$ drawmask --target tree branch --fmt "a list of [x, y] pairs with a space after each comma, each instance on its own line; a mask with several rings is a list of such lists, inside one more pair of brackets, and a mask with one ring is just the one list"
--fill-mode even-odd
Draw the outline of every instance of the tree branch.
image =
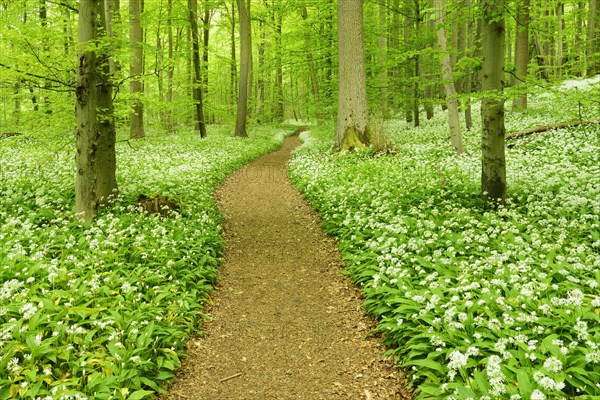
[[10, 69], [26, 76], [28, 76], [41, 79], [59, 84], [65, 86], [72, 88], [74, 88], [74, 84], [57, 79], [45, 76], [38, 75], [33, 73], [21, 70], [12, 66], [1, 63], [0, 62], [0, 67], [7, 68], [5, 69]]
[[59, 1], [45, 0], [49, 3], [50, 3], [62, 6], [68, 9], [77, 13], [79, 12], [78, 8], [72, 5]]

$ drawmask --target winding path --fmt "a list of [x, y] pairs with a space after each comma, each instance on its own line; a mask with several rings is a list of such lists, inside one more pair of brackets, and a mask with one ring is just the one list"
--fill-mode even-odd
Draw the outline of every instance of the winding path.
[[188, 350], [190, 354], [169, 392], [169, 399], [243, 400], [408, 399], [402, 375], [390, 362], [381, 360], [384, 349], [379, 339], [366, 337], [373, 324], [362, 312], [360, 292], [340, 273], [341, 260], [334, 243], [323, 234], [318, 217], [287, 178], [286, 165], [291, 152], [299, 143], [296, 137], [288, 138], [280, 150], [260, 158], [230, 177], [218, 191], [217, 198], [225, 217], [226, 250], [218, 287], [207, 310], [212, 320], [203, 325], [204, 336], [190, 340]]

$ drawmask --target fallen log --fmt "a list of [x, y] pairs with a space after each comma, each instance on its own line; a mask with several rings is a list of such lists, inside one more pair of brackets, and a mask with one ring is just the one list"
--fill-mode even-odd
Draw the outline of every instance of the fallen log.
[[507, 140], [517, 139], [526, 136], [536, 133], [544, 132], [557, 129], [561, 129], [584, 125], [600, 124], [600, 120], [588, 120], [584, 121], [572, 121], [558, 124], [538, 126], [530, 129], [525, 130], [507, 134], [506, 139]]

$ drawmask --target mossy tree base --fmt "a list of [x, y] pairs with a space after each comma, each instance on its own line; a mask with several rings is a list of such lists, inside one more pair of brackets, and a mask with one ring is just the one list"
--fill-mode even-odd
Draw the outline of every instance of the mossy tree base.
[[354, 126], [350, 126], [345, 128], [341, 141], [340, 146], [339, 145], [341, 151], [353, 151], [365, 148], [369, 146], [372, 142], [371, 133], [370, 129], [367, 127], [362, 130]]

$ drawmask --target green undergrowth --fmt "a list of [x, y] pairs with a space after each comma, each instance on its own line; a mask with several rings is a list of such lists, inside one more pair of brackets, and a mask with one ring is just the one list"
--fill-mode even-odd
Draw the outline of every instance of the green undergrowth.
[[[326, 232], [336, 236], [349, 274], [365, 291], [365, 309], [379, 319], [378, 328], [396, 361], [410, 373], [417, 399], [600, 399], [600, 193], [600, 127], [596, 125], [548, 132], [516, 140], [507, 152], [508, 204], [495, 211], [486, 208], [480, 197], [480, 154], [478, 129], [465, 133], [466, 155], [453, 155], [443, 113], [416, 130], [397, 120], [386, 123], [385, 130], [397, 153], [383, 156], [367, 150], [341, 155], [333, 151], [333, 127], [321, 127], [302, 134], [305, 143], [295, 154], [288, 168], [291, 179], [321, 214]], [[538, 125], [540, 118], [508, 114], [507, 126], [514, 131]]]
[[[249, 140], [236, 139], [223, 129], [211, 126], [207, 140], [200, 140], [196, 133], [158, 134], [141, 141], [120, 140], [117, 147], [119, 196], [108, 210], [102, 211], [94, 221], [83, 226], [74, 221], [74, 151], [73, 142], [24, 136], [4, 138], [0, 145], [0, 399], [138, 399], [154, 397], [163, 382], [172, 378], [184, 352], [184, 343], [197, 328], [204, 300], [217, 280], [217, 269], [223, 247], [220, 225], [221, 219], [212, 197], [213, 190], [226, 176], [245, 163], [280, 146], [285, 136], [293, 131], [292, 127], [264, 127], [253, 129]], [[155, 214], [146, 214], [135, 206], [139, 194], [168, 197], [179, 206], [179, 211], [166, 218]]]

